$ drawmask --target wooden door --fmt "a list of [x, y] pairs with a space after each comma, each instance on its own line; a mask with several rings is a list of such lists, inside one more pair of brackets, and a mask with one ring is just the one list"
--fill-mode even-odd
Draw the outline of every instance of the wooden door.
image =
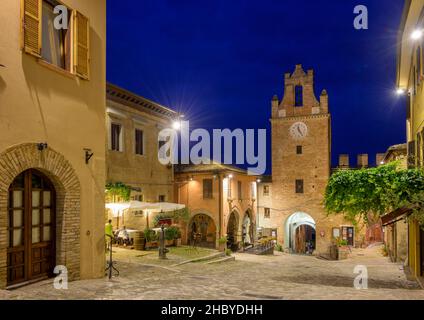
[[8, 286], [14, 285], [30, 281], [44, 278], [52, 276], [55, 259], [55, 194], [54, 189], [50, 181], [41, 173], [35, 170], [27, 170], [16, 178], [10, 187], [9, 192], [8, 222], [7, 281]]

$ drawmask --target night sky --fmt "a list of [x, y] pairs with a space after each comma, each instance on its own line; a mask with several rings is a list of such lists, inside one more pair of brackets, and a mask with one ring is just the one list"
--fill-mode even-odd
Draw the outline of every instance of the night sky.
[[[332, 116], [333, 138], [333, 165], [337, 164], [338, 153], [351, 153], [351, 165], [355, 165], [357, 153], [370, 153], [370, 162], [374, 162], [376, 152], [385, 152], [390, 145], [405, 142], [405, 109], [403, 100], [394, 94], [396, 75], [396, 44], [404, 0], [280, 0], [276, 1], [224, 0], [108, 0], [107, 26], [108, 30], [107, 59], [108, 81], [181, 112], [189, 119], [191, 128], [270, 128], [271, 97], [275, 94], [282, 98], [284, 73], [293, 71], [296, 64], [302, 64], [305, 70], [311, 68], [315, 69], [315, 91], [317, 98], [324, 87], [328, 91]], [[353, 27], [354, 7], [361, 4], [367, 6], [369, 11], [369, 30], [358, 30]], [[270, 164], [270, 147], [267, 156]]]

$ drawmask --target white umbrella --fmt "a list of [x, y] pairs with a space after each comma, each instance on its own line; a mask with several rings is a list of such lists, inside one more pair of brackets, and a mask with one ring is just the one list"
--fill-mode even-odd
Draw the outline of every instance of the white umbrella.
[[181, 204], [171, 203], [162, 202], [160, 203], [152, 203], [152, 207], [151, 209], [152, 211], [169, 212], [183, 209], [184, 207], [185, 209], [185, 205]]

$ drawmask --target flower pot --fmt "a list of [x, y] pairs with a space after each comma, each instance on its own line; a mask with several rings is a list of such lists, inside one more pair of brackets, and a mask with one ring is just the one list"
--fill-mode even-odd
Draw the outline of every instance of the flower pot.
[[340, 246], [338, 249], [338, 260], [343, 260], [347, 259], [350, 252], [350, 248], [347, 246]]

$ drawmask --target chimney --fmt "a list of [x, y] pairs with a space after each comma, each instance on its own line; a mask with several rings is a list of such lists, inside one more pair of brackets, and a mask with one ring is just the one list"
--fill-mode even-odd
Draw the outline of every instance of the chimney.
[[339, 167], [342, 168], [349, 168], [349, 155], [347, 154], [340, 154], [339, 157]]
[[386, 153], [377, 153], [376, 156], [376, 166], [379, 166], [385, 164], [384, 162], [385, 154]]
[[357, 167], [360, 168], [367, 168], [369, 164], [368, 161], [368, 154], [359, 154], [357, 160]]

